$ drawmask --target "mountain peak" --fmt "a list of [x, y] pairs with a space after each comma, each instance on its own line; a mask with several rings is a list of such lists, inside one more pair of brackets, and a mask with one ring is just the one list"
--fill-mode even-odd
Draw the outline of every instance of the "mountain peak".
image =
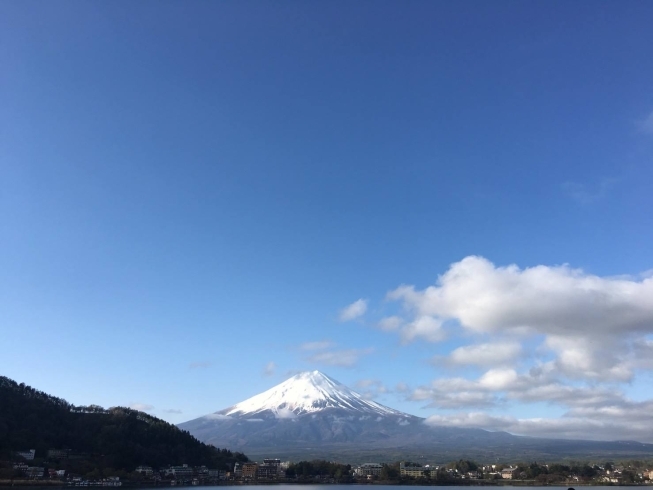
[[266, 413], [272, 414], [277, 418], [292, 418], [304, 414], [336, 409], [353, 413], [381, 416], [391, 415], [409, 417], [408, 415], [370, 400], [366, 400], [363, 396], [323, 373], [317, 370], [298, 373], [285, 381], [264, 392], [219, 412], [220, 415], [243, 417], [249, 417]]

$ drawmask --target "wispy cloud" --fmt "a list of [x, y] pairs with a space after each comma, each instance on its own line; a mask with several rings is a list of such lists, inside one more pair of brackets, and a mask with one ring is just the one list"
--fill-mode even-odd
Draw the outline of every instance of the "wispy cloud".
[[407, 384], [403, 382], [398, 382], [395, 388], [395, 390], [399, 393], [406, 393], [410, 392], [410, 388]]
[[216, 413], [212, 413], [214, 414], [209, 414], [203, 417], [204, 419], [213, 420], [233, 420], [229, 416], [222, 414]]
[[653, 134], [653, 110], [648, 116], [643, 119], [644, 120], [639, 121], [638, 126], [640, 130], [641, 131], [648, 134]]
[[150, 404], [140, 403], [133, 403], [129, 405], [129, 408], [140, 411], [146, 412], [154, 410], [154, 406]]
[[264, 376], [270, 376], [274, 375], [277, 366], [276, 365], [273, 361], [269, 361], [264, 368], [263, 373]]
[[383, 318], [379, 321], [377, 325], [381, 330], [386, 331], [394, 331], [399, 329], [405, 322], [401, 317], [397, 316], [392, 316]]
[[163, 411], [164, 413], [173, 414], [181, 414], [183, 413], [182, 410], [178, 409], [164, 409]]
[[585, 183], [581, 183], [568, 181], [563, 183], [562, 188], [565, 192], [570, 197], [580, 204], [585, 206], [590, 205], [606, 197], [611, 189], [617, 181], [616, 179], [603, 179], [598, 183], [593, 185]]
[[208, 361], [196, 361], [198, 362], [193, 362], [188, 365], [189, 369], [204, 369], [208, 368], [212, 366], [212, 362]]
[[368, 301], [364, 299], [359, 299], [341, 310], [339, 314], [339, 319], [341, 322], [345, 322], [353, 320], [358, 318], [364, 315], [367, 310]]
[[356, 382], [355, 386], [358, 392], [365, 398], [371, 400], [376, 398], [391, 391], [378, 379], [363, 379]]
[[332, 341], [326, 340], [321, 341], [307, 342], [300, 345], [300, 350], [307, 351], [324, 350], [332, 347], [335, 345]]
[[360, 358], [373, 352], [373, 348], [369, 348], [365, 349], [355, 349], [335, 350], [323, 352], [318, 352], [305, 359], [312, 363], [343, 367], [352, 367], [357, 364]]

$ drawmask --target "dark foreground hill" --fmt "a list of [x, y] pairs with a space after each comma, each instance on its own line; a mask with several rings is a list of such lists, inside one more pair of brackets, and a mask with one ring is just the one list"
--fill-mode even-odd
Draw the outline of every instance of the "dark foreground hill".
[[411, 460], [415, 461], [446, 462], [462, 458], [484, 461], [557, 461], [565, 459], [601, 460], [610, 459], [646, 459], [653, 456], [653, 445], [629, 441], [595, 441], [550, 439], [518, 436], [504, 432], [494, 432], [478, 429], [427, 425], [423, 419], [364, 399], [358, 394], [330, 377], [316, 371], [299, 374], [261, 394], [215, 413], [179, 425], [204, 442], [245, 451], [250, 457], [273, 456], [285, 459], [325, 459], [351, 462]]
[[205, 465], [211, 468], [225, 469], [237, 461], [248, 461], [244, 454], [216, 448], [199, 441], [188, 433], [171, 424], [142, 412], [120, 407], [105, 410], [98, 406], [76, 407], [62, 399], [54, 397], [4, 377], [0, 377], [0, 460], [13, 459], [15, 451], [35, 449], [37, 456], [44, 456], [49, 449], [68, 449], [78, 462], [88, 468], [100, 467], [132, 471], [139, 465], [158, 467], [181, 464]]

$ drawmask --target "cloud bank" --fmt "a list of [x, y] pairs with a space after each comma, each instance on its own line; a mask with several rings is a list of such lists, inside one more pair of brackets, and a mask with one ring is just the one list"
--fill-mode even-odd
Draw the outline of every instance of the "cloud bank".
[[[626, 383], [635, 383], [644, 372], [653, 370], [653, 279], [649, 273], [638, 276], [600, 277], [566, 265], [520, 268], [516, 265], [496, 266], [483, 257], [471, 256], [453, 264], [438, 279], [435, 285], [420, 289], [410, 285], [402, 285], [387, 294], [387, 300], [400, 304], [403, 314], [382, 319], [376, 324], [381, 330], [398, 336], [404, 345], [422, 341], [426, 345], [454, 339], [459, 345], [431, 359], [434, 368], [464, 372], [465, 376], [443, 376], [416, 388], [403, 387], [407, 398], [439, 412], [428, 419], [429, 423], [477, 427], [536, 436], [653, 441], [653, 400], [632, 400], [622, 390]], [[490, 413], [508, 413], [510, 408], [543, 403], [555, 407], [564, 414], [558, 418], [517, 418]], [[445, 413], [471, 409], [471, 413]]]

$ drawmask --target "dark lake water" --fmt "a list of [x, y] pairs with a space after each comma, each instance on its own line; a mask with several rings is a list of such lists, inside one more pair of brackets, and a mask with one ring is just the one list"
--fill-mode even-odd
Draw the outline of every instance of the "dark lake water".
[[[406, 490], [412, 488], [420, 488], [420, 485], [394, 485], [364, 484], [360, 485], [356, 484], [280, 484], [272, 484], [275, 490], [351, 490], [355, 488], [361, 490], [364, 488], [371, 490], [374, 488], [381, 490]], [[569, 488], [584, 488], [589, 487], [586, 485], [567, 485], [532, 486], [490, 485], [486, 487], [509, 490], [566, 490]], [[220, 486], [170, 487], [180, 490], [182, 489], [187, 490], [191, 489], [198, 490], [213, 488], [225, 490], [225, 487], [252, 490], [261, 490], [265, 485], [242, 485], [228, 486], [222, 485]], [[478, 485], [468, 486], [432, 486], [439, 490], [457, 490], [478, 488]], [[593, 486], [590, 488], [603, 489], [610, 489], [615, 490], [616, 486]], [[635, 485], [634, 486], [647, 488], [652, 486]]]

